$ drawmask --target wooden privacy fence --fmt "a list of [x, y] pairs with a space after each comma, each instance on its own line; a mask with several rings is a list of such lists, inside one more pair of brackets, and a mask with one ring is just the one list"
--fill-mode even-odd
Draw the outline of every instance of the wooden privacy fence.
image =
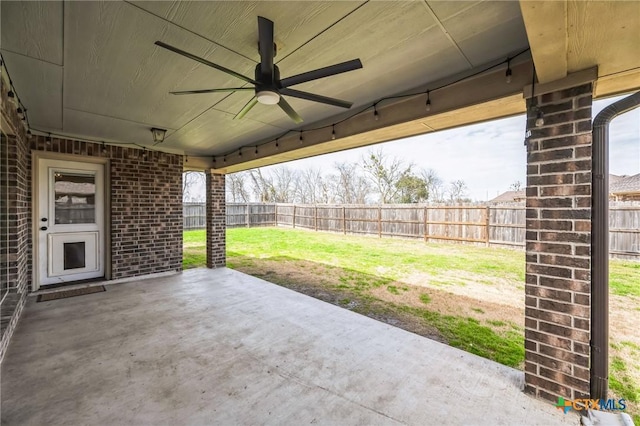
[[[281, 226], [342, 233], [375, 235], [382, 237], [420, 238], [426, 241], [447, 241], [483, 244], [487, 246], [524, 247], [525, 233], [525, 206], [518, 204], [483, 206], [474, 205], [458, 206], [424, 205], [311, 205], [244, 203], [227, 203], [227, 227]], [[610, 207], [610, 252], [612, 256], [640, 260], [640, 203], [611, 202]], [[205, 225], [205, 204], [184, 203], [184, 229], [203, 229]]]

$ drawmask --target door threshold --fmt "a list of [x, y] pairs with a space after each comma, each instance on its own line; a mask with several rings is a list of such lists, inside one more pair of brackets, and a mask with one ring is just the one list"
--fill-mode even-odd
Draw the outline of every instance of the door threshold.
[[125, 283], [151, 279], [163, 278], [181, 273], [181, 271], [169, 271], [165, 272], [155, 273], [111, 280], [106, 280], [102, 278], [86, 280], [69, 283], [64, 283], [44, 286], [41, 286], [39, 290], [30, 292], [28, 296], [37, 296], [43, 294], [77, 289], [81, 288]]

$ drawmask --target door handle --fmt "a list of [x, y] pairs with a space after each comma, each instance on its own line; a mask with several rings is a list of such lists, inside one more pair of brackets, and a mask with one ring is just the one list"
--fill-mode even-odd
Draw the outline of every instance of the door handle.
[[48, 228], [45, 226], [41, 226], [43, 227], [40, 227], [41, 232], [42, 231], [46, 231]]

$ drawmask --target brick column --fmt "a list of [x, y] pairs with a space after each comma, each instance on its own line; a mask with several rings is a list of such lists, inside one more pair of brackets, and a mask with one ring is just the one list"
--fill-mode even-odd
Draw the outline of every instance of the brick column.
[[225, 189], [225, 175], [206, 172], [206, 256], [207, 268], [226, 267], [226, 212]]
[[[592, 84], [588, 83], [561, 91], [540, 95], [528, 101], [528, 128], [531, 132], [528, 142], [527, 167], [526, 234], [525, 385], [525, 391], [555, 402], [559, 396], [570, 399], [589, 397], [589, 376], [590, 332], [591, 204], [592, 143], [591, 124]], [[539, 127], [534, 126], [539, 110], [544, 114], [544, 124]]]

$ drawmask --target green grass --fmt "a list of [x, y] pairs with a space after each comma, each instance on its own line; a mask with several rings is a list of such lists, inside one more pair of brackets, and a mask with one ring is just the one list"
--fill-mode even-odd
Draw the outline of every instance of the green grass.
[[[333, 234], [274, 228], [236, 228], [227, 231], [227, 247], [228, 261], [234, 265], [234, 257], [243, 256], [260, 258], [279, 257], [289, 257], [309, 260], [374, 275], [383, 275], [385, 279], [394, 280], [409, 272], [422, 272], [430, 275], [432, 284], [445, 286], [465, 284], [464, 278], [452, 276], [451, 271], [461, 274], [473, 274], [478, 282], [489, 285], [497, 278], [512, 280], [520, 285], [524, 278], [524, 251], [479, 247], [469, 245], [425, 243], [417, 241], [346, 236], [337, 237]], [[613, 294], [624, 296], [640, 296], [640, 263], [613, 259], [610, 263], [610, 287]], [[185, 231], [184, 268], [205, 266], [205, 230]], [[385, 272], [380, 272], [382, 266]]]
[[444, 285], [459, 284], [460, 278], [450, 278], [451, 270], [461, 274], [467, 273], [476, 275], [482, 282], [491, 283], [498, 276], [516, 281], [524, 281], [524, 253], [518, 251], [462, 245], [428, 243], [417, 241], [349, 236], [337, 236], [333, 234], [274, 228], [262, 228], [258, 229], [236, 228], [227, 231], [227, 253], [230, 260], [237, 256], [245, 256], [257, 258], [282, 257], [296, 258], [338, 267], [394, 280], [409, 273], [419, 272], [431, 274]]
[[[390, 313], [409, 315], [436, 329], [451, 345], [510, 366], [520, 366], [524, 358], [524, 342], [522, 329], [514, 324], [498, 321], [479, 321], [473, 318], [441, 314], [424, 307], [405, 306], [375, 299], [370, 294], [370, 290], [382, 287], [389, 293], [396, 295], [409, 290], [407, 286], [398, 286], [398, 280], [413, 274], [422, 274], [433, 284], [441, 286], [464, 285], [470, 279], [484, 285], [491, 285], [497, 280], [512, 282], [515, 288], [523, 290], [524, 272], [524, 252], [520, 251], [453, 244], [426, 243], [418, 241], [347, 236], [298, 230], [271, 228], [236, 228], [227, 231], [227, 265], [233, 268], [252, 267], [258, 259], [266, 260], [303, 262], [316, 273], [331, 271], [333, 279], [326, 286], [341, 295], [336, 301], [342, 306], [358, 300], [356, 311], [381, 318]], [[610, 286], [613, 294], [640, 296], [640, 263], [611, 260], [610, 265]], [[185, 231], [184, 268], [205, 266], [205, 231]], [[638, 390], [627, 378], [623, 366], [616, 363], [612, 363], [611, 388], [631, 401], [638, 398]], [[286, 286], [290, 277], [278, 276], [277, 271], [265, 278]], [[432, 298], [424, 293], [417, 296], [423, 304], [428, 305]], [[481, 308], [470, 308], [475, 312], [484, 313]]]
[[609, 265], [610, 273], [609, 283], [612, 293], [621, 296], [633, 296], [640, 297], [640, 262], [628, 262], [617, 260], [611, 260]]
[[427, 304], [431, 302], [431, 298], [428, 294], [424, 294], [424, 293], [419, 296], [421, 302]]
[[192, 230], [183, 232], [183, 269], [186, 269], [206, 266], [206, 234], [205, 230]]

